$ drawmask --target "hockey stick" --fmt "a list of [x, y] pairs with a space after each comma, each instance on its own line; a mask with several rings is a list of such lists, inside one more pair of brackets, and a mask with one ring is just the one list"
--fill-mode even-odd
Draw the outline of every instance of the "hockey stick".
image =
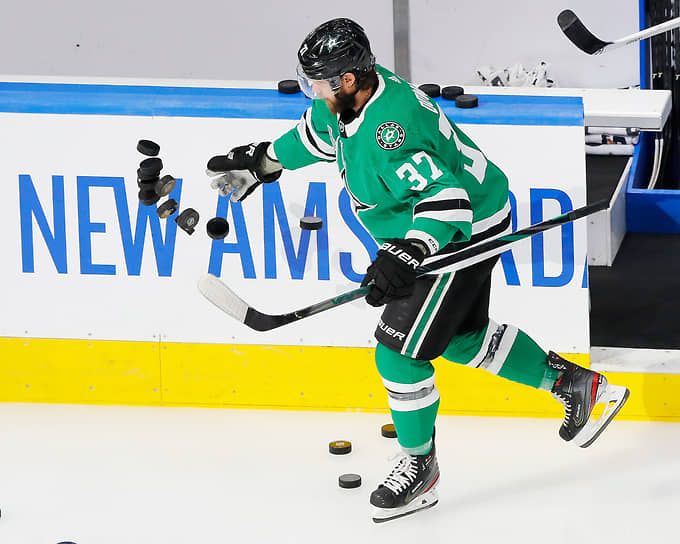
[[[273, 315], [263, 313], [250, 306], [214, 275], [207, 274], [199, 279], [198, 288], [205, 298], [236, 320], [257, 331], [268, 331], [339, 306], [363, 297], [369, 292], [370, 286], [356, 288], [336, 296], [289, 313]], [[608, 208], [608, 201], [600, 201], [574, 210], [553, 218], [510, 233], [485, 240], [461, 250], [447, 255], [435, 262], [418, 268], [418, 276], [435, 271], [442, 273], [462, 269], [504, 252], [509, 245], [550, 229], [579, 219]]]
[[557, 18], [558, 23], [561, 29], [570, 41], [583, 51], [589, 54], [600, 54], [659, 34], [680, 27], [680, 17], [674, 18], [662, 23], [613, 41], [604, 41], [598, 38], [589, 31], [574, 12], [568, 9], [562, 11]]

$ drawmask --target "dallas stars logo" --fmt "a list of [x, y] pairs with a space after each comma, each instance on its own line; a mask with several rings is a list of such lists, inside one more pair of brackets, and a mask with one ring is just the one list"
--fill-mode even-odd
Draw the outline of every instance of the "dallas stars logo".
[[405, 132], [401, 125], [395, 122], [384, 122], [379, 125], [375, 134], [378, 145], [385, 150], [390, 150], [398, 148], [403, 144], [405, 137]]
[[329, 53], [332, 52], [332, 49], [338, 46], [338, 37], [328, 37], [328, 38], [324, 44], [322, 44], [322, 50], [324, 46], [326, 47]]

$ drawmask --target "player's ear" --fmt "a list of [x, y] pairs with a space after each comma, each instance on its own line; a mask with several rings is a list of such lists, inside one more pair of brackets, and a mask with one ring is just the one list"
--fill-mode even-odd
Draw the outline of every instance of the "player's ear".
[[343, 87], [344, 87], [349, 90], [350, 90], [354, 87], [356, 82], [356, 78], [354, 74], [350, 72], [348, 72], [342, 75], [342, 81]]

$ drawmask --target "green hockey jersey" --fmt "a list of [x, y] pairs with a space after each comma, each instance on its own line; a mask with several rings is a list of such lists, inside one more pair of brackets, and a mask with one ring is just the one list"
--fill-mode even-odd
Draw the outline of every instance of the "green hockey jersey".
[[390, 238], [418, 239], [425, 243], [432, 254], [449, 252], [461, 242], [475, 242], [510, 229], [510, 210], [507, 178], [441, 110], [437, 104], [421, 91], [381, 66], [377, 66], [379, 84], [376, 91], [354, 119], [344, 124], [339, 116], [331, 113], [323, 100], [313, 100], [297, 126], [274, 141], [274, 150], [284, 169], [296, 169], [320, 161], [336, 161], [357, 216], [378, 243]]

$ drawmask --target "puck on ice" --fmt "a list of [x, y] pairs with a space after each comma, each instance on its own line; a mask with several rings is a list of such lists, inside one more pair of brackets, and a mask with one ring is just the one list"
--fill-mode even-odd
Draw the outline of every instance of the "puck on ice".
[[156, 193], [160, 196], [166, 196], [172, 192], [176, 184], [176, 180], [170, 175], [165, 175], [156, 182], [154, 188]]
[[175, 218], [175, 222], [186, 232], [190, 235], [194, 232], [196, 226], [199, 220], [199, 215], [197, 211], [192, 208], [188, 208], [183, 211]]
[[457, 107], [462, 108], [474, 108], [478, 106], [478, 96], [474, 95], [463, 94], [456, 97], [455, 102]]
[[318, 230], [322, 228], [323, 224], [323, 220], [318, 217], [313, 217], [304, 217], [300, 219], [300, 227], [304, 230]]
[[350, 441], [338, 440], [340, 441], [334, 441], [329, 443], [329, 451], [331, 454], [340, 455], [350, 453], [352, 448]]
[[427, 83], [419, 86], [419, 89], [431, 98], [435, 98], [440, 96], [440, 85], [431, 83]]
[[341, 488], [356, 488], [361, 486], [361, 476], [357, 474], [347, 473], [349, 474], [343, 474], [339, 476], [338, 483]]
[[397, 434], [395, 429], [394, 424], [386, 424], [381, 427], [381, 434], [383, 437], [390, 438], [396, 438]]
[[153, 157], [144, 160], [140, 163], [138, 171], [138, 176], [142, 179], [149, 177], [154, 177], [158, 175], [163, 168], [163, 164], [161, 159], [157, 157]]
[[457, 86], [447, 86], [441, 89], [441, 94], [442, 98], [448, 100], [455, 100], [455, 98], [465, 93], [463, 87]]
[[229, 225], [226, 219], [220, 217], [216, 217], [209, 220], [206, 225], [206, 230], [209, 237], [213, 239], [222, 239], [226, 237], [229, 231]]
[[173, 199], [168, 199], [167, 201], [157, 208], [156, 212], [158, 216], [162, 219], [164, 219], [168, 217], [177, 211], [178, 207], [178, 203]]
[[139, 140], [136, 147], [139, 152], [145, 155], [150, 157], [154, 157], [158, 155], [160, 151], [160, 146], [154, 142], [149, 140], [145, 140], [141, 139], [143, 140]]
[[286, 94], [295, 94], [300, 92], [300, 86], [296, 80], [280, 80], [277, 85], [279, 93]]

